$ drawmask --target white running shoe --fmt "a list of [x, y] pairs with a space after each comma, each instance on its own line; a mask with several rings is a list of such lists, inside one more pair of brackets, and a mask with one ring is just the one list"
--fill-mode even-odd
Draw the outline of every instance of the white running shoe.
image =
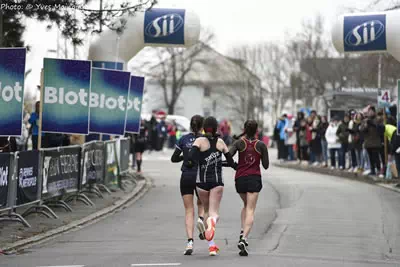
[[371, 172], [371, 170], [365, 170], [363, 173], [364, 176], [366, 176], [370, 174]]
[[333, 166], [330, 167], [331, 170], [335, 170], [336, 168]]
[[190, 240], [190, 242], [189, 240], [186, 246], [186, 248], [184, 254], [185, 255], [192, 255], [193, 251], [193, 241]]
[[199, 238], [202, 240], [206, 239], [205, 238], [205, 226], [203, 220], [202, 221], [199, 217], [196, 225], [199, 232]]

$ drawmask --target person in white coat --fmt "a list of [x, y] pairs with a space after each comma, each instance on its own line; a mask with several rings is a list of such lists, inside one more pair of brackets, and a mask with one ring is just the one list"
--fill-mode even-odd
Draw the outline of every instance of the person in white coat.
[[331, 121], [327, 129], [325, 136], [328, 144], [328, 148], [330, 153], [331, 166], [331, 170], [336, 168], [336, 155], [339, 155], [339, 150], [341, 147], [341, 145], [336, 134], [338, 127], [339, 123], [339, 119], [335, 116]]

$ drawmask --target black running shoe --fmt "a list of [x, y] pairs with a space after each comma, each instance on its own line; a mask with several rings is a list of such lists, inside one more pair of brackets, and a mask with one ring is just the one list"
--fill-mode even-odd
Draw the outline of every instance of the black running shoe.
[[246, 243], [243, 239], [239, 241], [238, 245], [239, 251], [240, 249], [239, 255], [242, 256], [248, 256], [248, 252], [246, 247]]

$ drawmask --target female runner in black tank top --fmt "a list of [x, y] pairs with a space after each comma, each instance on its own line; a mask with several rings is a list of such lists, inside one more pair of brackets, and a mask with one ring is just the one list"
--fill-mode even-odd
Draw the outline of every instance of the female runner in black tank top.
[[218, 121], [213, 117], [208, 117], [204, 122], [205, 137], [197, 138], [190, 153], [189, 157], [191, 164], [198, 166], [197, 182], [197, 191], [200, 199], [204, 206], [206, 214], [208, 214], [205, 236], [209, 243], [209, 252], [211, 256], [216, 256], [219, 250], [214, 241], [215, 227], [219, 217], [219, 208], [223, 193], [222, 162], [222, 154], [224, 154], [228, 163], [231, 167], [235, 168], [235, 164], [224, 141], [217, 136]]

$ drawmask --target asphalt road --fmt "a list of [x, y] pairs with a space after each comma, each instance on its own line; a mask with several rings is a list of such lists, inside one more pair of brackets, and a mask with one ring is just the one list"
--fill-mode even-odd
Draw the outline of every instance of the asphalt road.
[[224, 170], [225, 188], [221, 211], [221, 220], [217, 226], [216, 241], [222, 251], [218, 257], [209, 257], [206, 242], [196, 239], [194, 256], [183, 256], [186, 239], [184, 227], [184, 212], [179, 190], [179, 166], [168, 162], [168, 155], [153, 155], [153, 160], [146, 159], [144, 166], [146, 173], [154, 179], [154, 187], [147, 195], [130, 207], [98, 223], [32, 248], [19, 255], [0, 257], [0, 267], [75, 266], [109, 267], [114, 266], [206, 266], [211, 263], [215, 266], [395, 266], [400, 266], [400, 194], [376, 186], [334, 177], [272, 167], [263, 176], [264, 187], [259, 199], [254, 228], [250, 236], [250, 257], [239, 257], [236, 245], [240, 228], [240, 215], [241, 201], [234, 189], [233, 172], [229, 170]]

